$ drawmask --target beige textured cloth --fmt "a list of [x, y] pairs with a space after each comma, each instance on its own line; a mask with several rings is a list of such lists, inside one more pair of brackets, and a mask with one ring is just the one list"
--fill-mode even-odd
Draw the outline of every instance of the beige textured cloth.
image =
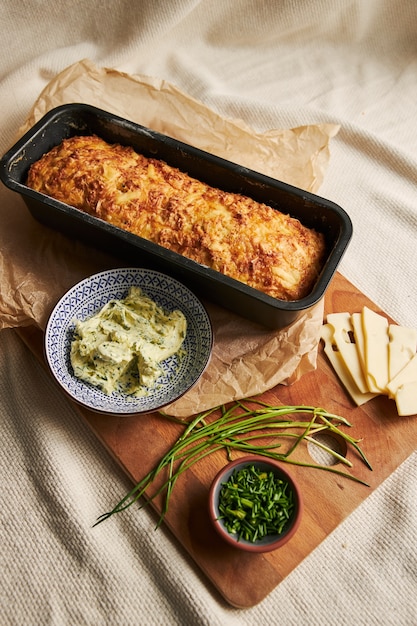
[[[0, 21], [2, 34], [0, 152], [6, 151], [42, 89], [60, 70], [86, 57], [99, 65], [167, 80], [226, 117], [239, 118], [259, 131], [319, 123], [341, 124], [341, 130], [331, 143], [331, 162], [319, 194], [344, 206], [353, 220], [354, 237], [340, 268], [343, 274], [398, 322], [417, 328], [416, 252], [417, 230], [417, 124], [417, 4], [412, 0], [321, 0], [317, 2], [188, 0], [142, 2], [97, 0], [68, 3], [63, 0], [0, 3]], [[413, 625], [417, 623], [417, 488], [417, 457], [415, 453], [258, 606], [245, 610], [234, 610], [225, 604], [166, 529], [154, 530], [155, 517], [148, 511], [129, 511], [92, 531], [91, 522], [123, 494], [131, 484], [11, 329], [0, 331], [0, 427], [2, 450], [0, 457], [1, 502], [0, 515], [0, 625], [145, 625], [374, 624]], [[10, 192], [1, 188], [1, 203]]]

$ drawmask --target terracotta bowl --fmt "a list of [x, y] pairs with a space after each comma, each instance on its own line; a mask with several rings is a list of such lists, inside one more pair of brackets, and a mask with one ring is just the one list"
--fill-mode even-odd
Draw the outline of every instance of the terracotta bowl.
[[[260, 456], [253, 455], [243, 457], [231, 462], [219, 471], [212, 483], [209, 494], [209, 514], [214, 527], [217, 532], [228, 544], [245, 551], [259, 553], [273, 551], [283, 546], [294, 536], [299, 526], [303, 511], [303, 503], [299, 487], [291, 476], [282, 466], [279, 462]], [[222, 486], [227, 482], [234, 472], [251, 465], [262, 471], [273, 472], [275, 476], [288, 484], [287, 495], [292, 491], [294, 505], [288, 520], [280, 534], [271, 534], [254, 541], [247, 540], [237, 534], [233, 534], [228, 531], [219, 511], [219, 502]]]

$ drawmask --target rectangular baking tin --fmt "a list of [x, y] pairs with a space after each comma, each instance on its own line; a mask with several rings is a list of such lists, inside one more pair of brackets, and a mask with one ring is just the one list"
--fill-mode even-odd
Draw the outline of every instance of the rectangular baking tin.
[[[5, 185], [22, 196], [33, 217], [42, 223], [103, 250], [137, 266], [150, 267], [175, 277], [199, 295], [251, 320], [273, 329], [278, 329], [289, 325], [305, 310], [316, 304], [323, 296], [352, 236], [351, 219], [341, 207], [325, 199], [225, 160], [92, 106], [80, 104], [68, 104], [53, 109], [38, 122], [3, 156], [0, 165], [0, 178]], [[300, 220], [305, 225], [324, 233], [328, 252], [327, 259], [316, 283], [309, 295], [297, 301], [281, 301], [163, 247], [131, 234], [27, 187], [25, 183], [30, 165], [66, 137], [94, 134], [109, 142], [128, 145], [146, 156], [158, 158], [200, 180], [223, 190], [242, 194], [269, 205]]]

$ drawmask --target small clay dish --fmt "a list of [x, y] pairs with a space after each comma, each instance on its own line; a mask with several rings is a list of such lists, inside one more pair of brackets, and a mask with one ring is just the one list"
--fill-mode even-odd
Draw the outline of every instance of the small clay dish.
[[[219, 471], [212, 483], [209, 494], [209, 514], [214, 527], [222, 539], [237, 549], [255, 553], [269, 552], [278, 549], [288, 542], [294, 535], [299, 527], [303, 511], [303, 504], [300, 490], [294, 479], [283, 467], [279, 462], [262, 456], [253, 455], [241, 458], [231, 462]], [[288, 517], [279, 533], [267, 534], [258, 540], [247, 539], [238, 532], [233, 533], [226, 528], [231, 519], [221, 512], [222, 489], [227, 489], [228, 480], [242, 470], [253, 467], [255, 471], [274, 475], [274, 481], [282, 481], [281, 485], [285, 495], [292, 504], [288, 512]], [[250, 511], [246, 511], [247, 519], [251, 517]], [[278, 501], [274, 506], [283, 508]], [[229, 508], [238, 509], [237, 505]]]

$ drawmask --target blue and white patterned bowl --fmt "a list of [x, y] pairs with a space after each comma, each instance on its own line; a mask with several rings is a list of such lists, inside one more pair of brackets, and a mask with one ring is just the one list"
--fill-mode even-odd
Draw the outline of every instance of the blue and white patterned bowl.
[[[121, 268], [101, 272], [85, 279], [73, 287], [62, 297], [53, 310], [48, 321], [45, 334], [45, 350], [47, 362], [56, 380], [70, 397], [78, 403], [94, 411], [109, 414], [127, 415], [152, 412], [158, 410], [180, 398], [198, 381], [208, 364], [212, 350], [213, 336], [210, 319], [204, 306], [189, 289], [174, 279], [162, 273], [148, 269], [136, 268]], [[187, 320], [187, 331], [183, 346], [185, 353], [179, 360], [176, 355], [160, 363], [165, 373], [146, 397], [133, 397], [116, 393], [107, 395], [95, 386], [87, 384], [74, 376], [70, 360], [70, 348], [76, 319], [84, 320], [97, 312], [110, 300], [125, 298], [130, 286], [138, 286], [161, 307], [168, 311], [180, 308]]]

